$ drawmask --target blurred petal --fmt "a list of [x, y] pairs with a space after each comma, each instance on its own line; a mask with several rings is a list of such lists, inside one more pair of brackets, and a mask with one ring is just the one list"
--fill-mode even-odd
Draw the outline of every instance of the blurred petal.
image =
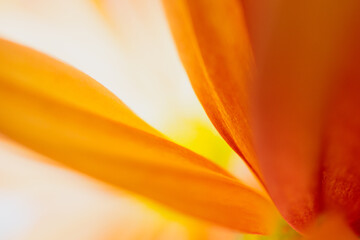
[[77, 173], [68, 171], [33, 159], [45, 158], [14, 143], [0, 138], [0, 173], [1, 177], [0, 192], [0, 239], [12, 240], [58, 240], [62, 239], [75, 240], [83, 239], [90, 240], [113, 240], [158, 239], [161, 235], [165, 239], [229, 239], [233, 240], [237, 232], [211, 225], [172, 211], [141, 197], [135, 197], [123, 191], [114, 191], [110, 188]]
[[163, 0], [168, 19], [177, 45], [180, 56], [196, 93], [209, 117], [220, 133], [233, 149], [248, 163], [255, 173], [259, 175], [259, 171], [252, 143], [251, 130], [248, 121], [248, 87], [251, 65], [253, 64], [252, 55], [243, 19], [242, 10], [238, 1], [234, 0], [221, 1], [213, 0], [188, 1], [184, 0], [177, 1]]
[[343, 36], [346, 32], [352, 15], [351, 10], [354, 6], [355, 0], [337, 1], [327, 1], [325, 4], [322, 0], [295, 1], [278, 0], [274, 1], [253, 1], [243, 0], [247, 24], [254, 49], [257, 71], [254, 101], [256, 102], [255, 110], [256, 114], [254, 126], [254, 134], [260, 166], [268, 190], [275, 203], [286, 220], [299, 231], [315, 218], [320, 208], [320, 161], [323, 157], [323, 125], [327, 118], [326, 114], [329, 98], [333, 89], [336, 72], [341, 58], [344, 45]]
[[[270, 230], [274, 214], [272, 205], [261, 196], [242, 184], [228, 173], [204, 158], [164, 139], [122, 122], [118, 119], [112, 119], [99, 110], [93, 111], [85, 105], [77, 105], [51, 89], [57, 84], [64, 94], [78, 76], [85, 77], [74, 69], [70, 76], [65, 74], [67, 69], [64, 65], [54, 60], [41, 55], [46, 61], [39, 62], [36, 52], [4, 41], [1, 51], [2, 58], [0, 85], [0, 132], [14, 140], [42, 154], [79, 171], [105, 182], [140, 194], [183, 212], [196, 217], [231, 228], [250, 233], [266, 233]], [[46, 86], [54, 97], [40, 87], [39, 82], [33, 77], [20, 74], [24, 71], [30, 74], [39, 72], [28, 69], [40, 69], [31, 63], [38, 64], [43, 63], [46, 69], [51, 69], [53, 74], [40, 79], [42, 85]], [[28, 59], [28, 64], [13, 67], [10, 63], [17, 62], [13, 59]], [[68, 83], [68, 88], [58, 83], [59, 79]], [[9, 49], [18, 55], [13, 55], [7, 56]]]
[[129, 125], [154, 134], [159, 133], [142, 120], [135, 115], [132, 111], [113, 94], [100, 84], [85, 74], [63, 63], [54, 60], [38, 52], [13, 43], [6, 40], [0, 39], [0, 76], [3, 81], [11, 81], [12, 84], [25, 88], [32, 92], [50, 97], [55, 100], [66, 103], [109, 119]]
[[[138, 228], [144, 224], [144, 219], [149, 218], [150, 210], [124, 194], [117, 194], [116, 196], [103, 186], [79, 174], [73, 173], [57, 167], [31, 160], [30, 156], [44, 158], [30, 151], [26, 151], [18, 145], [0, 138], [0, 173], [1, 177], [0, 192], [0, 239], [13, 240], [60, 240], [64, 239], [71, 240], [85, 239], [90, 240], [109, 240], [115, 238], [107, 237], [115, 231], [123, 230], [123, 236], [131, 231], [132, 226], [137, 224]], [[127, 240], [130, 238], [117, 238]]]

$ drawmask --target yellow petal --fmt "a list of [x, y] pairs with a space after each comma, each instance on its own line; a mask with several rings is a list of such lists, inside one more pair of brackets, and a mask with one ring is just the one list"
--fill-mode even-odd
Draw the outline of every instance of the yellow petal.
[[249, 114], [248, 103], [250, 72], [253, 62], [252, 55], [245, 27], [240, 3], [236, 0], [219, 1], [215, 0], [181, 1], [163, 0], [164, 5], [180, 56], [194, 89], [207, 114], [219, 132], [232, 148], [246, 161], [256, 174], [260, 175], [252, 143], [252, 134], [249, 124]]
[[333, 107], [328, 103], [334, 89], [338, 67], [341, 62], [344, 45], [344, 34], [349, 28], [348, 24], [353, 14], [351, 10], [357, 0], [335, 1], [329, 1], [325, 3], [321, 0], [291, 1], [284, 0], [266, 1], [252, 1], [242, 0], [246, 9], [245, 13], [254, 50], [257, 69], [254, 91], [255, 95], [253, 98], [257, 104], [255, 108], [257, 126], [253, 126], [257, 134], [254, 141], [259, 158], [259, 164], [263, 174], [267, 189], [282, 214], [290, 224], [300, 230], [315, 218], [321, 208], [321, 168], [321, 161], [324, 157], [323, 147], [324, 143], [323, 132], [327, 119], [327, 108]]
[[0, 76], [3, 81], [11, 81], [12, 84], [25, 88], [29, 91], [48, 96], [55, 100], [63, 102], [112, 120], [130, 125], [148, 132], [159, 135], [159, 133], [138, 117], [120, 100], [113, 94], [100, 84], [88, 76], [72, 67], [58, 61], [56, 61], [42, 54], [0, 38]]
[[[67, 101], [55, 92], [57, 81], [67, 82], [70, 89], [77, 76], [85, 77], [72, 68], [70, 74], [64, 65], [50, 58], [40, 55], [44, 62], [38, 62], [38, 53], [28, 49], [3, 41], [0, 49], [2, 62], [17, 62], [14, 60], [24, 58], [29, 60], [18, 69], [10, 64], [1, 64], [0, 91], [0, 133], [32, 149], [69, 167], [117, 187], [123, 188], [150, 198], [184, 213], [218, 224], [241, 231], [253, 233], [267, 233], [271, 228], [274, 210], [271, 204], [261, 196], [242, 184], [228, 173], [209, 161], [194, 153], [162, 138], [131, 126], [120, 119], [112, 119], [98, 108], [98, 112], [92, 111], [89, 105], [77, 105], [68, 97]], [[39, 72], [43, 67], [53, 70], [41, 79], [41, 86], [47, 86], [50, 90], [40, 87], [40, 82], [30, 74]], [[37, 64], [46, 62], [50, 63], [41, 67]], [[20, 74], [26, 70], [29, 76]], [[66, 88], [63, 84], [61, 89], [66, 93]], [[13, 57], [9, 59], [5, 53]], [[8, 53], [10, 48], [14, 53]]]

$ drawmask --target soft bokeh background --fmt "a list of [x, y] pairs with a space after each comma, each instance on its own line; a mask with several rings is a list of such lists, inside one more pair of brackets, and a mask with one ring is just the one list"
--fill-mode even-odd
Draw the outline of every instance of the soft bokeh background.
[[[219, 136], [207, 118], [193, 91], [179, 60], [167, 26], [160, 1], [134, 0], [0, 0], [0, 36], [29, 46], [70, 64], [91, 76], [112, 91], [143, 119], [167, 135], [170, 139], [199, 153], [228, 169], [252, 186], [257, 187], [257, 183], [242, 162], [229, 148]], [[29, 239], [39, 240], [44, 239], [90, 240], [109, 239], [241, 239], [242, 236], [229, 230], [186, 217], [133, 194], [113, 189], [89, 178], [53, 165], [44, 163], [46, 159], [20, 147], [0, 135], [0, 239], [8, 240]]]

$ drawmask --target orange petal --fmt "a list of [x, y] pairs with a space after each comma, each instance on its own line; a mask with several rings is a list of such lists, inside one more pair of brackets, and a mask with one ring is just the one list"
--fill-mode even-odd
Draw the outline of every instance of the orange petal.
[[114, 121], [125, 123], [133, 127], [138, 128], [151, 133], [160, 135], [159, 133], [138, 117], [120, 100], [113, 94], [100, 84], [88, 76], [72, 67], [58, 61], [56, 61], [40, 53], [28, 48], [15, 44], [0, 38], [0, 76], [3, 81], [11, 81], [12, 84], [25, 88], [29, 91], [52, 98], [52, 99], [66, 103]]
[[[360, 102], [360, 73], [357, 66], [353, 65], [357, 70], [344, 77], [336, 93], [329, 118], [328, 124], [326, 129], [323, 171], [323, 189], [325, 202], [328, 208], [334, 208], [345, 212], [349, 222], [360, 235], [360, 164], [359, 160], [360, 156], [360, 114], [359, 110]], [[360, 59], [357, 55], [356, 63], [358, 63]], [[355, 54], [360, 54], [359, 51]]]
[[342, 35], [341, 42], [338, 47], [341, 51], [334, 76], [336, 83], [329, 106], [327, 122], [325, 129], [324, 143], [323, 183], [324, 201], [328, 208], [333, 208], [344, 213], [348, 221], [359, 235], [360, 233], [360, 146], [360, 113], [359, 109], [360, 103], [360, 70], [359, 66], [360, 60], [360, 20], [358, 16], [360, 9], [360, 2], [355, 0], [344, 0], [336, 7], [347, 8], [346, 19], [346, 24]]
[[191, 1], [183, 0], [177, 1], [163, 0], [164, 5], [180, 56], [195, 91], [199, 99], [212, 122], [223, 137], [236, 152], [247, 162], [257, 175], [260, 175], [252, 143], [251, 130], [249, 125], [248, 100], [248, 90], [250, 71], [253, 61], [246, 31], [244, 24], [241, 6], [237, 0], [220, 1], [216, 0], [203, 0]]
[[[71, 68], [71, 73], [67, 72], [68, 67], [50, 58], [40, 55], [46, 65], [38, 66], [39, 53], [7, 42], [1, 42], [5, 47], [0, 48], [2, 63], [14, 63], [18, 59], [26, 59], [30, 60], [18, 68], [11, 64], [2, 64], [0, 82], [0, 133], [28, 147], [69, 167], [112, 185], [123, 188], [150, 198], [182, 212], [208, 221], [241, 231], [253, 233], [267, 233], [271, 228], [274, 210], [271, 203], [241, 183], [224, 170], [198, 155], [160, 137], [133, 127], [119, 119], [112, 119], [99, 110], [93, 112], [90, 105], [78, 105], [67, 97], [55, 93], [56, 85], [62, 86], [62, 94], [67, 94], [66, 87], [55, 80], [66, 82], [69, 89], [79, 76], [85, 79], [84, 75]], [[48, 91], [30, 74], [41, 72], [42, 67], [52, 70], [46, 75], [42, 75], [41, 84], [50, 90]], [[29, 76], [21, 74], [24, 70]], [[9, 59], [5, 53], [13, 57]], [[4, 74], [9, 71], [15, 73]], [[12, 53], [8, 53], [10, 48]]]
[[346, 4], [333, 0], [325, 3], [321, 0], [291, 1], [284, 0], [266, 1], [251, 1], [243, 0], [246, 11], [247, 24], [254, 50], [257, 72], [254, 89], [255, 111], [254, 135], [256, 148], [259, 158], [259, 163], [268, 191], [284, 217], [297, 229], [301, 229], [315, 217], [320, 207], [319, 198], [320, 160], [322, 156], [323, 124], [326, 119], [326, 109], [335, 79], [334, 74], [338, 64], [342, 49], [342, 39], [349, 17], [349, 2], [357, 2], [353, 0], [346, 0]]

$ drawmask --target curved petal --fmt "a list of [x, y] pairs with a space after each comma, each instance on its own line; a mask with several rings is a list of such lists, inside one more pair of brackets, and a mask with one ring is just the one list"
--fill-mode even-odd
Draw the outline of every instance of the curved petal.
[[120, 100], [113, 94], [97, 82], [88, 76], [70, 66], [50, 58], [45, 55], [30, 49], [0, 38], [0, 78], [4, 81], [10, 81], [14, 84], [33, 92], [44, 95], [50, 96], [54, 99], [77, 107], [109, 119], [130, 125], [148, 132], [159, 135], [159, 133], [138, 117]]
[[[0, 133], [28, 147], [69, 167], [117, 187], [123, 188], [150, 198], [182, 212], [208, 221], [241, 231], [253, 233], [266, 233], [270, 230], [274, 215], [274, 210], [271, 203], [241, 183], [224, 170], [198, 155], [162, 138], [117, 120], [113, 120], [71, 102], [59, 97], [53, 97], [45, 91], [41, 92], [30, 83], [39, 84], [32, 76], [20, 75], [21, 79], [14, 74], [4, 75], [8, 71], [24, 71], [16, 68], [5, 68], [0, 64], [3, 75], [0, 79]], [[53, 74], [42, 79], [44, 86], [53, 87], [53, 76], [60, 76], [64, 79], [63, 65], [50, 58], [46, 58], [48, 62], [55, 62], [59, 67], [51, 70]], [[36, 52], [26, 49], [17, 51], [17, 58], [25, 57], [30, 52], [36, 56]], [[8, 49], [1, 48], [2, 62], [13, 61], [4, 54]], [[70, 77], [76, 77], [79, 73], [74, 70]], [[11, 44], [7, 42], [8, 47], [18, 48]], [[26, 65], [29, 69], [34, 67]], [[42, 67], [36, 66], [37, 70]]]
[[327, 111], [328, 103], [337, 80], [335, 76], [343, 49], [343, 35], [346, 31], [351, 7], [357, 1], [351, 0], [342, 2], [330, 1], [324, 2], [320, 0], [296, 1], [277, 0], [273, 1], [254, 1], [242, 0], [246, 10], [245, 13], [254, 50], [257, 69], [256, 84], [254, 92], [256, 120], [254, 124], [256, 149], [259, 156], [259, 163], [268, 191], [284, 217], [295, 227], [299, 230], [303, 230], [316, 216], [321, 209], [320, 165], [323, 157], [323, 136], [324, 124], [327, 120]]
[[228, 143], [249, 165], [256, 174], [260, 175], [252, 143], [252, 135], [249, 123], [248, 103], [250, 72], [253, 62], [252, 55], [245, 28], [240, 3], [236, 0], [219, 1], [215, 0], [200, 0], [196, 1], [186, 0], [175, 1], [163, 0], [164, 5], [180, 56], [195, 91], [209, 117], [219, 132]]

